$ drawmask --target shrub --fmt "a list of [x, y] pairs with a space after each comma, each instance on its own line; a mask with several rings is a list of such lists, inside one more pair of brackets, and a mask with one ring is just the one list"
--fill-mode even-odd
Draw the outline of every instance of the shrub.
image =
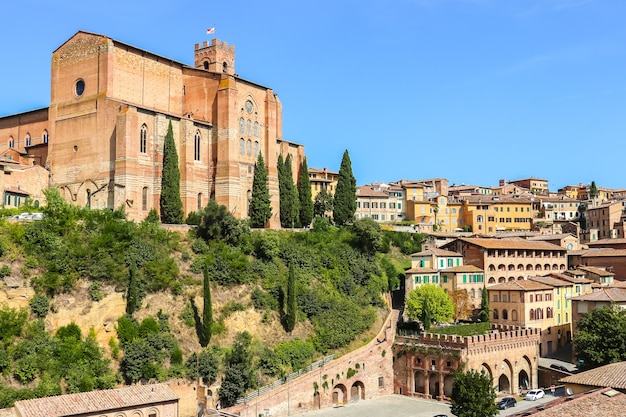
[[103, 299], [102, 288], [101, 284], [98, 282], [92, 282], [89, 287], [89, 292], [91, 297], [93, 301], [100, 301]]
[[48, 297], [42, 294], [37, 294], [30, 300], [29, 304], [33, 313], [39, 318], [44, 318], [48, 314], [49, 310], [49, 301]]
[[221, 319], [224, 319], [228, 317], [233, 313], [239, 311], [245, 311], [246, 307], [242, 304], [235, 301], [228, 301], [221, 310]]
[[11, 269], [9, 265], [3, 264], [1, 268], [0, 266], [0, 278], [3, 278], [8, 276], [12, 273]]

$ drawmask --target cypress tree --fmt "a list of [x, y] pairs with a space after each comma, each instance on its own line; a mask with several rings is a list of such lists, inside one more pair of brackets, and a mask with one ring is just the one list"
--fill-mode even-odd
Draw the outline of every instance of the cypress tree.
[[290, 153], [285, 160], [284, 171], [284, 176], [287, 187], [289, 207], [289, 212], [288, 219], [289, 223], [288, 227], [299, 226], [299, 202], [297, 186], [293, 181], [292, 158]]
[[251, 227], [260, 228], [265, 227], [272, 214], [269, 191], [267, 181], [267, 173], [261, 152], [259, 152], [254, 172], [253, 187], [249, 210], [249, 215]]
[[286, 329], [288, 333], [292, 332], [295, 326], [297, 317], [296, 288], [295, 270], [292, 262], [289, 266], [288, 284], [287, 291], [287, 310], [285, 319]]
[[484, 285], [482, 290], [481, 297], [481, 303], [479, 317], [482, 323], [483, 322], [488, 322], [489, 320], [489, 303], [488, 292], [485, 285]]
[[592, 199], [598, 196], [599, 193], [596, 185], [595, 181], [592, 181], [590, 188], [589, 195]]
[[301, 164], [300, 175], [298, 183], [299, 203], [299, 215], [300, 225], [304, 227], [309, 226], [313, 218], [313, 204], [311, 187], [306, 156]]
[[160, 202], [161, 222], [167, 224], [181, 224], [183, 221], [183, 208], [180, 193], [180, 173], [178, 163], [178, 158], [173, 135], [172, 122], [170, 121], [164, 143], [163, 169], [162, 176]]
[[282, 153], [278, 158], [277, 167], [279, 186], [279, 195], [280, 215], [280, 219], [281, 227], [291, 227], [290, 223], [289, 218], [291, 210], [289, 202], [289, 194], [285, 172], [285, 165]]
[[203, 312], [202, 335], [200, 342], [202, 347], [206, 347], [209, 343], [212, 335], [211, 329], [213, 321], [212, 303], [211, 296], [210, 284], [209, 275], [209, 266], [207, 261], [204, 266], [203, 275], [203, 293], [204, 299]]
[[129, 273], [127, 293], [126, 300], [126, 315], [132, 316], [138, 307], [140, 302], [139, 299], [139, 293], [137, 271], [137, 267], [134, 262], [131, 262], [129, 269]]
[[338, 225], [343, 225], [353, 220], [356, 209], [356, 180], [353, 174], [348, 150], [346, 150], [343, 155], [340, 167], [339, 176], [334, 198], [333, 211], [334, 222]]

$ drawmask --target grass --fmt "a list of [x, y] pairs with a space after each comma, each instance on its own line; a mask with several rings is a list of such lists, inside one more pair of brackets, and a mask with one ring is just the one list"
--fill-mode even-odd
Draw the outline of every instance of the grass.
[[427, 331], [430, 333], [434, 333], [452, 335], [469, 336], [485, 334], [489, 333], [490, 329], [490, 323], [486, 322], [482, 323], [462, 324], [449, 326], [438, 328], [432, 328]]

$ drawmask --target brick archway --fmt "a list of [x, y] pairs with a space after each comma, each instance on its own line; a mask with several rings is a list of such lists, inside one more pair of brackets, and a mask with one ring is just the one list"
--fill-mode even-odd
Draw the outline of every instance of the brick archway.
[[424, 394], [428, 394], [425, 392], [426, 386], [425, 377], [425, 373], [422, 371], [415, 371], [414, 374], [414, 381], [413, 392], [415, 393]]
[[332, 400], [333, 404], [343, 404], [347, 403], [348, 400], [347, 395], [347, 389], [345, 385], [341, 384], [338, 384], [333, 387], [332, 396]]
[[362, 381], [355, 381], [351, 387], [351, 391], [350, 400], [351, 402], [355, 402], [361, 399], [365, 399], [365, 387]]

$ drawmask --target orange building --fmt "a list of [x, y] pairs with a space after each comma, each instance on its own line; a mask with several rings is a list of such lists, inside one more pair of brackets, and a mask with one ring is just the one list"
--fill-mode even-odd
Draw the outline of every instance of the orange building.
[[246, 218], [258, 152], [263, 154], [268, 171], [268, 182], [273, 213], [269, 226], [279, 226], [277, 163], [278, 154], [292, 154], [295, 181], [304, 153], [303, 147], [282, 138], [282, 104], [272, 89], [242, 78], [235, 71], [235, 47], [219, 40], [195, 45], [193, 66], [189, 66], [98, 34], [79, 31], [53, 52], [51, 67], [51, 102], [47, 109], [0, 118], [0, 143], [28, 154], [33, 145], [45, 143], [47, 148], [46, 160], [39, 162], [50, 170], [50, 185], [58, 188], [68, 201], [96, 208], [117, 208], [124, 205], [130, 219], [142, 220], [152, 208], [159, 209], [164, 139], [171, 122], [179, 160], [181, 195], [185, 214], [204, 207], [212, 197], [239, 218]]

